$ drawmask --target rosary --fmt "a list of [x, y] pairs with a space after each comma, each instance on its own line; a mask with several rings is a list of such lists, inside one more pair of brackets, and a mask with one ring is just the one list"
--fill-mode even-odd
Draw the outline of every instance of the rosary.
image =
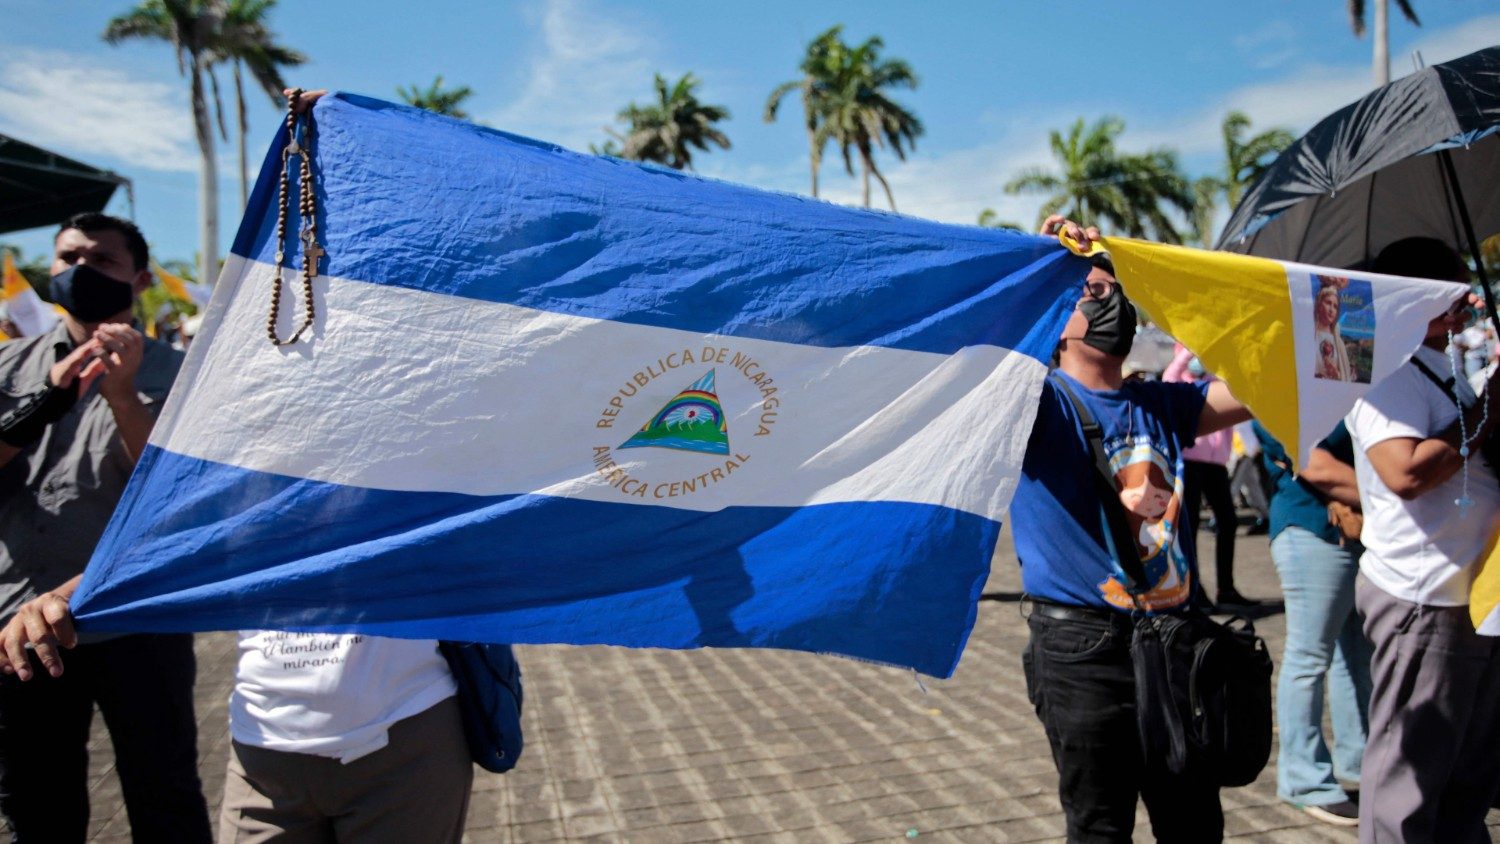
[[[286, 122], [288, 141], [282, 152], [277, 222], [276, 275], [273, 286], [266, 332], [270, 341], [275, 347], [295, 344], [313, 324], [315, 317], [313, 285], [319, 258], [326, 254], [317, 242], [316, 199], [312, 177], [311, 156], [312, 126], [310, 119], [301, 121], [304, 128], [300, 142], [297, 133], [298, 119], [297, 108], [304, 90], [298, 88], [289, 95]], [[302, 279], [305, 313], [302, 323], [290, 337], [283, 340], [276, 334], [286, 256], [287, 211], [290, 191], [289, 165], [293, 157], [299, 159], [299, 198], [300, 234], [303, 258]]]
[[[1458, 422], [1460, 429], [1460, 441], [1459, 454], [1462, 459], [1462, 494], [1453, 502], [1462, 513], [1475, 503], [1469, 495], [1469, 473], [1470, 439], [1465, 420], [1465, 407], [1458, 401]], [[1456, 387], [1458, 378], [1462, 377], [1451, 350], [1454, 344], [1453, 332], [1448, 331], [1448, 349], [1444, 352], [1450, 363], [1450, 370], [1454, 378], [1455, 387], [1454, 394], [1456, 400], [1458, 393]], [[1478, 423], [1475, 434], [1484, 429], [1488, 418], [1488, 403], [1487, 398], [1488, 382], [1478, 398], [1483, 408], [1482, 416]]]

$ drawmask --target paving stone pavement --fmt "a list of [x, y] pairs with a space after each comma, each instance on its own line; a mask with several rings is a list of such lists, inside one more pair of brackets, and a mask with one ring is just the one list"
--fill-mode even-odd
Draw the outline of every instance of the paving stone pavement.
[[[1044, 735], [1026, 698], [1019, 656], [1027, 634], [1018, 599], [1019, 577], [1007, 536], [1002, 539], [974, 632], [954, 678], [944, 681], [846, 659], [789, 652], [741, 650], [670, 651], [558, 646], [519, 648], [526, 681], [526, 750], [518, 769], [502, 777], [477, 770], [465, 840], [476, 842], [872, 842], [876, 841], [1007, 842], [1060, 840], [1064, 830], [1054, 770]], [[229, 742], [226, 708], [234, 660], [233, 634], [217, 633], [197, 637], [200, 770], [212, 812], [217, 812]], [[1275, 799], [1274, 753], [1271, 765], [1252, 786], [1224, 791], [1227, 837], [1242, 842], [1354, 842], [1353, 832], [1325, 826]], [[96, 718], [92, 744], [93, 842], [128, 842], [128, 828], [106, 732]], [[1266, 538], [1240, 536], [1236, 577], [1243, 593], [1280, 602]], [[1256, 623], [1278, 661], [1284, 639], [1284, 617], [1275, 611]], [[1150, 840], [1144, 811], [1138, 813], [1138, 837]], [[1203, 559], [1212, 560], [1212, 538], [1202, 536]]]

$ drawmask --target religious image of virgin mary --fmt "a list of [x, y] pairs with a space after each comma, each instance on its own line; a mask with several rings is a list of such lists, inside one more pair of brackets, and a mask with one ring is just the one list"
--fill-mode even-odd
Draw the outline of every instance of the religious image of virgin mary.
[[1317, 378], [1344, 381], [1356, 380], [1339, 324], [1342, 313], [1341, 293], [1348, 285], [1348, 278], [1329, 276], [1315, 276], [1319, 284], [1313, 303], [1315, 330], [1314, 352], [1315, 360], [1314, 374]]

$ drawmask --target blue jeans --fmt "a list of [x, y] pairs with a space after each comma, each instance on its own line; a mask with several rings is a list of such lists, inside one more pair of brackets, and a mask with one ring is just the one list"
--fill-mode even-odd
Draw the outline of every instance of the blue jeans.
[[[1323, 540], [1304, 528], [1286, 527], [1272, 540], [1271, 553], [1280, 577], [1285, 598], [1287, 635], [1277, 691], [1277, 713], [1280, 747], [1277, 764], [1278, 794], [1284, 800], [1306, 805], [1327, 805], [1349, 799], [1334, 775], [1358, 783], [1368, 728], [1372, 647], [1364, 635], [1354, 605], [1359, 553]], [[1322, 727], [1325, 679], [1334, 735], [1332, 754], [1324, 737]]]

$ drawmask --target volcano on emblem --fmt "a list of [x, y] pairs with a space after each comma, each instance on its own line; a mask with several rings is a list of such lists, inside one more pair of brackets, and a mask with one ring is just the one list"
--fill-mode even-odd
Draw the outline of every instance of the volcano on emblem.
[[710, 369], [706, 374], [672, 398], [636, 433], [618, 447], [624, 448], [656, 447], [715, 454], [730, 454], [727, 432], [727, 423], [716, 392], [715, 370]]

